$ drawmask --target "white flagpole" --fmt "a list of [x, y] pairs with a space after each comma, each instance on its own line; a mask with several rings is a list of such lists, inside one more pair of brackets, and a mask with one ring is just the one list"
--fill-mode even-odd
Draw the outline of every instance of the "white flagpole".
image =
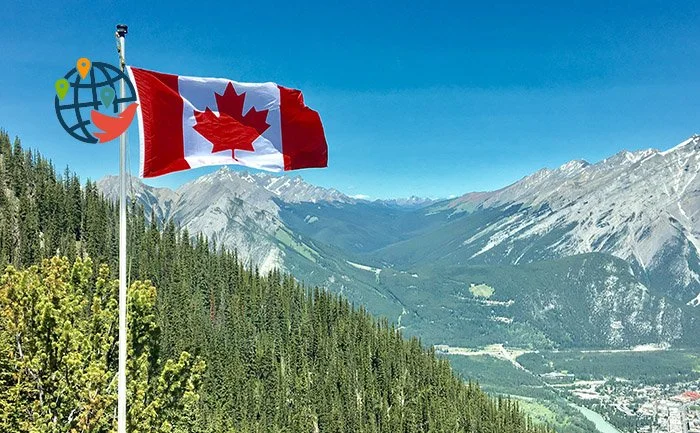
[[[120, 182], [119, 193], [119, 346], [118, 369], [118, 433], [126, 433], [126, 413], [127, 409], [126, 400], [127, 395], [126, 380], [127, 340], [127, 318], [126, 245], [127, 238], [126, 233], [126, 148], [127, 141], [126, 136], [127, 132], [125, 130], [120, 137], [120, 151], [119, 178]], [[116, 30], [120, 67], [122, 72], [126, 73], [125, 52], [125, 39], [128, 29], [126, 25], [118, 24]], [[126, 83], [122, 80], [119, 97], [123, 100], [126, 96]], [[122, 101], [120, 109], [124, 109], [125, 105]]]

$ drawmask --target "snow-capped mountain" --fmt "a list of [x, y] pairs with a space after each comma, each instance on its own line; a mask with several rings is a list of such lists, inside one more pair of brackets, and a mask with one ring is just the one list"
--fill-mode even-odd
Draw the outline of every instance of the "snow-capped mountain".
[[595, 164], [579, 161], [571, 161], [554, 170], [543, 169], [499, 191], [477, 194], [468, 194], [444, 204], [440, 209], [450, 211], [454, 217], [477, 210], [504, 209], [503, 213], [463, 237], [461, 247], [467, 260], [516, 264], [591, 252], [609, 253], [633, 264], [640, 273], [645, 274], [654, 286], [666, 285], [675, 296], [688, 302], [697, 297], [700, 290], [700, 146], [700, 136], [696, 135], [667, 151], [651, 149], [635, 152], [624, 151]]
[[[425, 283], [433, 291], [442, 286], [441, 296], [452, 296], [441, 308], [459, 319], [473, 321], [478, 312], [468, 305], [474, 301], [460, 292], [465, 284], [486, 283], [509, 298], [493, 298], [494, 305], [513, 302], [510, 313], [514, 330], [519, 326], [532, 326], [556, 344], [573, 345], [605, 344], [615, 348], [639, 343], [696, 344], [700, 319], [700, 158], [700, 136], [694, 136], [668, 150], [623, 151], [596, 164], [575, 160], [554, 169], [544, 169], [498, 191], [472, 193], [419, 210], [424, 219], [401, 220], [400, 224], [416, 234], [379, 248], [364, 262], [385, 269], [400, 269], [418, 276], [416, 282], [391, 290], [399, 298], [428, 274], [433, 275]], [[455, 327], [455, 339], [465, 331], [453, 320], [442, 323], [442, 328]], [[512, 341], [519, 335], [505, 328], [499, 338]], [[416, 225], [437, 221], [427, 229], [417, 230]], [[542, 271], [539, 276], [523, 269]]]
[[373, 201], [376, 203], [383, 204], [387, 206], [411, 209], [416, 209], [426, 207], [441, 201], [441, 199], [435, 199], [424, 197], [419, 197], [414, 195], [406, 198], [386, 199], [380, 199]]

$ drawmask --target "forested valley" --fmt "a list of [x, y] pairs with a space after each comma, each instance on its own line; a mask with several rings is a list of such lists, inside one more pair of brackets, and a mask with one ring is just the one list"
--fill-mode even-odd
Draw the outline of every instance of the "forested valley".
[[[407, 340], [386, 320], [376, 319], [338, 295], [302, 285], [303, 278], [276, 271], [264, 275], [239, 260], [235, 251], [228, 251], [174, 225], [147, 215], [137, 205], [130, 205], [128, 229], [129, 256], [129, 431], [232, 432], [429, 432], [540, 433], [553, 430], [533, 424], [512, 400], [487, 396], [475, 383], [465, 383], [453, 373], [448, 363], [414, 338]], [[0, 266], [4, 275], [0, 281], [0, 432], [114, 432], [116, 407], [117, 331], [116, 279], [118, 240], [118, 211], [116, 205], [103, 198], [92, 181], [83, 182], [67, 168], [60, 173], [41, 155], [24, 148], [5, 131], [0, 132]]]

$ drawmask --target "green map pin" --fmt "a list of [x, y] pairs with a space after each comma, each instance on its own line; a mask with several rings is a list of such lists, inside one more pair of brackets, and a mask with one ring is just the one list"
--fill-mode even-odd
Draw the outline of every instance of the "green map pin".
[[58, 79], [55, 83], [55, 89], [58, 96], [61, 101], [66, 95], [70, 87], [68, 80], [64, 78], [60, 78], [62, 79]]
[[112, 88], [108, 86], [102, 88], [100, 92], [100, 96], [101, 100], [105, 107], [109, 107], [114, 100], [115, 94], [115, 90]]

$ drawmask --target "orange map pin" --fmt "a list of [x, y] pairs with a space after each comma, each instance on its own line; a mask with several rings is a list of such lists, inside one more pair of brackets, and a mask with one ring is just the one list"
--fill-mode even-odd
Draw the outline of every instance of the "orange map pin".
[[85, 79], [91, 67], [91, 61], [87, 58], [79, 58], [76, 64], [76, 67], [82, 79]]

